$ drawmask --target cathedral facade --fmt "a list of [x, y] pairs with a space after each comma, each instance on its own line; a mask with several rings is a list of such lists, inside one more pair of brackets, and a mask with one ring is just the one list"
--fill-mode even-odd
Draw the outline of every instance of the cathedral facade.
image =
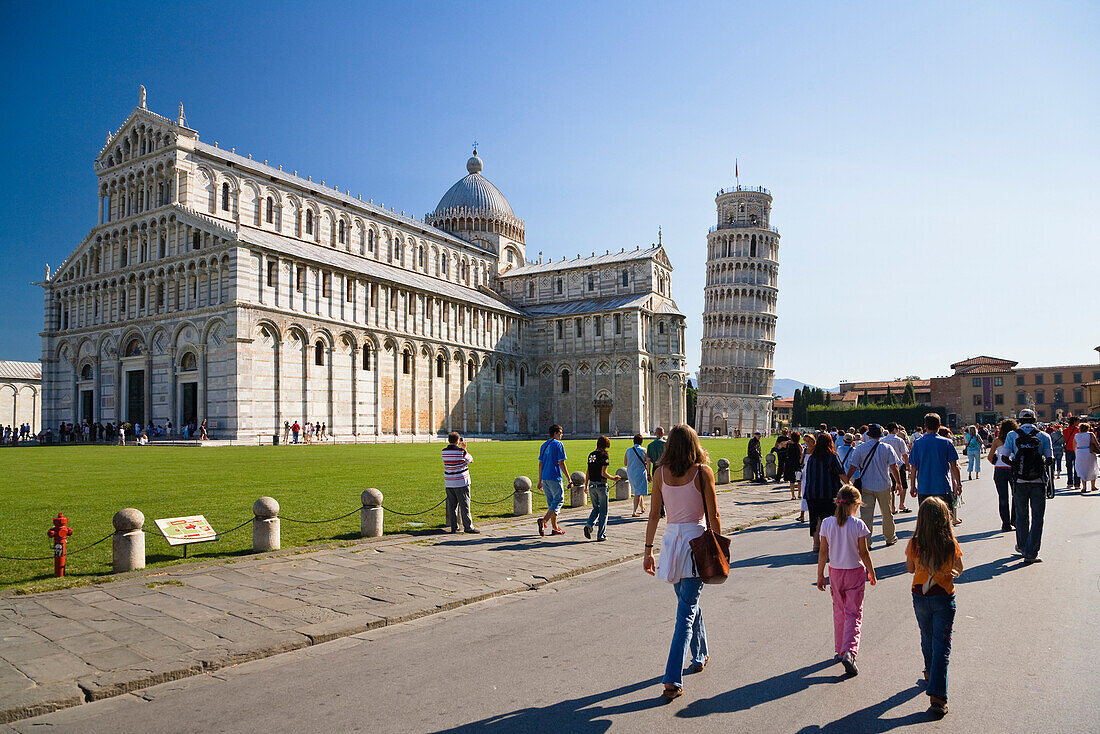
[[490, 436], [542, 434], [553, 421], [575, 434], [628, 434], [685, 421], [686, 377], [684, 319], [671, 297], [671, 266], [662, 245], [555, 261], [527, 260], [524, 226], [500, 191], [481, 174], [483, 164], [475, 149], [464, 176], [449, 189], [431, 213], [419, 219], [206, 142], [179, 115], [175, 121], [147, 110], [143, 92], [141, 102], [94, 160], [98, 183], [98, 222], [61, 266], [45, 277], [42, 425], [84, 422], [185, 425], [206, 420], [211, 437], [269, 443], [286, 422], [325, 422], [337, 440], [414, 440], [455, 431]]
[[735, 187], [718, 191], [716, 198], [717, 223], [709, 229], [707, 243], [707, 263], [698, 401], [698, 424], [700, 431], [718, 435], [748, 435], [753, 432], [770, 433], [773, 398], [775, 333], [778, 274], [779, 232], [770, 223], [772, 197], [766, 189]]

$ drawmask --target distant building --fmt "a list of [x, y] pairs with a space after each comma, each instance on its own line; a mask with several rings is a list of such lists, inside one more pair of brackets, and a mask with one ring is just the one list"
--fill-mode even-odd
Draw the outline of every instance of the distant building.
[[772, 414], [774, 423], [773, 429], [785, 426], [790, 426], [794, 402], [793, 398], [777, 398], [773, 401]]
[[41, 403], [41, 365], [36, 362], [0, 361], [0, 426], [10, 426], [15, 427], [28, 423], [32, 433], [37, 433], [40, 427]]
[[860, 403], [882, 403], [889, 394], [899, 402], [902, 402], [907, 384], [911, 382], [913, 386], [916, 402], [921, 405], [932, 405], [930, 380], [924, 379], [911, 380], [872, 381], [868, 382], [841, 382], [837, 393], [832, 393], [830, 404], [839, 404], [845, 407], [856, 405]]
[[1081, 415], [1091, 412], [1087, 383], [1100, 381], [1100, 364], [1091, 364], [1018, 368], [1016, 361], [982, 355], [952, 364], [953, 375], [931, 379], [932, 404], [946, 407], [948, 424], [954, 426], [976, 423], [988, 423], [1016, 415], [1032, 398], [1039, 421], [1059, 420], [1071, 415]]

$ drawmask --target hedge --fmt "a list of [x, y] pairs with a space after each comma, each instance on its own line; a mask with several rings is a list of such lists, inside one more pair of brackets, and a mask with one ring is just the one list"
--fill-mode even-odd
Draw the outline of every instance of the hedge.
[[946, 422], [947, 408], [921, 405], [863, 405], [844, 408], [825, 406], [808, 406], [808, 426], [815, 426], [821, 423], [842, 428], [853, 427], [874, 423], [885, 425], [890, 422], [895, 422], [907, 428], [923, 425], [924, 414], [935, 411]]

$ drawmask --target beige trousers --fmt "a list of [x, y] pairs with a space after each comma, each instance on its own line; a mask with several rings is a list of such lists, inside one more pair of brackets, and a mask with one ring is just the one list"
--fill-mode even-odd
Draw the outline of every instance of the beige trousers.
[[[860, 517], [874, 535], [874, 514], [876, 502], [880, 510], [882, 517], [882, 528], [884, 537], [887, 543], [893, 544], [897, 539], [894, 522], [891, 510], [891, 494], [892, 490], [888, 489], [876, 492], [865, 489], [861, 491], [863, 503], [860, 509]], [[870, 537], [867, 541], [870, 545]]]

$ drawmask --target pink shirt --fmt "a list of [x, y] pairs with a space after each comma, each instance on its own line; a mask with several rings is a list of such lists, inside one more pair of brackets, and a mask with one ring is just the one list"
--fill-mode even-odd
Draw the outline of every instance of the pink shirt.
[[826, 539], [828, 546], [829, 566], [838, 569], [853, 569], [863, 567], [858, 551], [858, 538], [870, 536], [870, 532], [864, 522], [858, 517], [849, 517], [843, 526], [838, 526], [836, 516], [830, 516], [821, 521], [819, 534]]
[[662, 485], [661, 492], [668, 523], [705, 523], [705, 512], [704, 503], [701, 491], [695, 485], [695, 478], [698, 472], [698, 467], [685, 478], [686, 484], [673, 484], [669, 472], [662, 466]]

